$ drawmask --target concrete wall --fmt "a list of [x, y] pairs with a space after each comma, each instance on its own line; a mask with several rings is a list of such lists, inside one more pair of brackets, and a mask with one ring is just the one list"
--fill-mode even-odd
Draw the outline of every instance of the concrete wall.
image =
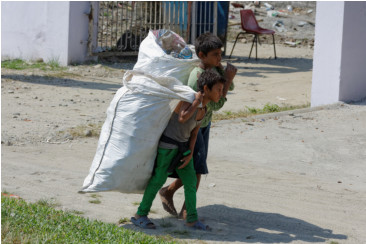
[[83, 62], [92, 58], [88, 56], [88, 32], [90, 6], [90, 2], [70, 2], [66, 1], [62, 2], [56, 2], [52, 1], [46, 2], [12, 2], [1, 2], [2, 6], [2, 11], [1, 16], [2, 20], [1, 33], [1, 39], [2, 59], [11, 58], [19, 58], [27, 60], [33, 60], [41, 58], [46, 62], [51, 61], [57, 61], [62, 65]]
[[366, 2], [345, 2], [344, 20], [343, 29], [343, 35], [341, 67], [340, 88], [339, 101], [357, 101], [366, 97]]
[[366, 20], [366, 2], [317, 2], [314, 55], [313, 64], [313, 72], [311, 102], [311, 107], [322, 105], [335, 103], [339, 101], [357, 101], [366, 97], [366, 50], [365, 46], [366, 40], [366, 33], [360, 30], [365, 30]]
[[69, 27], [68, 23], [69, 15], [69, 2], [1, 2], [2, 6], [1, 40], [2, 58], [14, 58], [31, 59], [43, 58], [46, 62], [52, 60], [56, 60], [63, 64], [67, 64], [68, 54], [68, 31]]

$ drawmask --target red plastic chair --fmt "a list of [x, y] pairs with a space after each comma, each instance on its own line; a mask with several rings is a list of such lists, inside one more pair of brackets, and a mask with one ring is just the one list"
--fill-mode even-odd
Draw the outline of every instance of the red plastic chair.
[[237, 41], [239, 36], [241, 35], [248, 34], [253, 34], [254, 36], [249, 56], [249, 60], [250, 58], [254, 43], [256, 44], [256, 61], [257, 59], [257, 50], [258, 40], [260, 43], [259, 36], [259, 35], [266, 34], [271, 34], [273, 39], [273, 41], [275, 60], [277, 57], [276, 58], [275, 40], [274, 35], [275, 31], [268, 29], [264, 29], [259, 26], [254, 14], [252, 10], [240, 10], [241, 22], [241, 26], [244, 31], [245, 32], [240, 32], [237, 36], [235, 41], [230, 55], [229, 58], [231, 58], [232, 53]]

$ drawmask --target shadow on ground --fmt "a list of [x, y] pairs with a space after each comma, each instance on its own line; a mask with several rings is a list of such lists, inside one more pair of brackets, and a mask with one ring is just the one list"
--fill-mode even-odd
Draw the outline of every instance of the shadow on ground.
[[47, 85], [61, 87], [66, 87], [81, 88], [99, 90], [115, 91], [122, 87], [122, 77], [121, 80], [121, 84], [104, 83], [100, 83], [95, 81], [88, 81], [76, 80], [68, 78], [63, 78], [55, 77], [51, 75], [50, 76], [26, 75], [20, 75], [1, 75], [1, 79], [9, 79], [27, 83], [43, 85]]
[[[214, 229], [210, 232], [195, 230], [183, 226], [184, 222], [174, 218], [162, 219], [152, 219], [160, 232], [159, 234], [168, 234], [179, 239], [196, 239], [204, 241], [231, 242], [258, 243], [289, 243], [294, 241], [313, 242], [325, 242], [329, 240], [346, 240], [348, 236], [340, 234], [334, 234], [332, 230], [325, 229], [297, 218], [288, 217], [280, 214], [249, 211], [244, 209], [232, 208], [222, 205], [211, 205], [198, 208], [199, 218], [204, 218], [204, 223], [209, 225]], [[144, 230], [130, 224], [126, 224], [124, 228], [142, 231], [150, 235], [157, 235], [157, 230]], [[167, 222], [173, 223], [171, 227], [167, 228], [161, 225]]]
[[[252, 77], [267, 77], [266, 74], [270, 74], [279, 73], [284, 74], [288, 73], [301, 72], [307, 72], [312, 70], [313, 63], [313, 59], [301, 58], [289, 58], [267, 59], [261, 59], [255, 60], [255, 58], [247, 59], [249, 58], [242, 58], [234, 57], [230, 59], [224, 59], [223, 63], [228, 62], [232, 63], [234, 65], [238, 68], [237, 76]], [[258, 67], [253, 67], [253, 65], [258, 65]], [[246, 66], [250, 63], [250, 67]]]

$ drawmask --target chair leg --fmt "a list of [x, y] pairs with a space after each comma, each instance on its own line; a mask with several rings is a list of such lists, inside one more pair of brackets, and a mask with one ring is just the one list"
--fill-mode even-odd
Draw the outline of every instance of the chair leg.
[[239, 35], [243, 34], [243, 32], [240, 32], [237, 36], [233, 46], [232, 49], [231, 53], [230, 54], [229, 59], [230, 59], [235, 46], [238, 39]]
[[273, 43], [274, 51], [275, 59], [277, 59], [276, 54], [275, 41], [274, 34], [272, 34], [273, 39]]
[[259, 36], [257, 34], [256, 36], [256, 61], [257, 59], [257, 49]]
[[251, 48], [249, 56], [248, 60], [249, 59], [250, 59], [253, 47], [256, 40], [256, 34], [253, 39]]

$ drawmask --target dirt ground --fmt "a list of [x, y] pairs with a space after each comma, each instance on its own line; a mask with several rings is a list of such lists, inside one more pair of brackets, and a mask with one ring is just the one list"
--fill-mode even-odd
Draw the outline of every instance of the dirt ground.
[[[183, 226], [183, 222], [170, 216], [164, 211], [158, 197], [154, 202], [150, 217], [158, 226], [158, 230], [148, 230], [143, 232], [153, 235], [171, 235], [183, 241], [203, 243], [364, 243], [366, 239], [365, 227], [366, 211], [366, 169], [365, 160], [366, 129], [364, 125], [366, 118], [366, 102], [358, 104], [338, 104], [321, 108], [300, 110], [250, 118], [216, 122], [212, 125], [208, 163], [210, 174], [203, 178], [198, 194], [198, 216], [214, 230], [209, 233], [191, 230]], [[142, 195], [111, 192], [93, 194], [78, 194], [95, 154], [98, 137], [76, 137], [68, 133], [58, 133], [72, 127], [102, 123], [106, 118], [105, 112], [116, 91], [120, 88], [124, 70], [133, 68], [133, 62], [71, 66], [64, 71], [25, 70], [21, 71], [2, 69], [1, 96], [1, 188], [32, 202], [42, 199], [52, 200], [59, 204], [60, 209], [81, 211], [83, 216], [116, 224], [122, 218], [130, 218], [137, 209], [136, 203], [141, 201]], [[247, 106], [261, 108], [267, 103], [297, 105], [309, 103], [312, 71], [312, 51], [311, 47], [293, 48], [282, 45], [276, 46], [279, 59], [273, 59], [273, 46], [264, 44], [258, 48], [259, 61], [246, 59], [249, 52], [249, 44], [239, 43], [229, 61], [238, 67], [238, 73], [234, 81], [237, 88], [229, 95], [223, 111], [239, 111]], [[177, 209], [181, 206], [183, 199], [183, 190], [179, 190], [175, 198]], [[140, 230], [127, 221], [122, 227], [136, 230]], [[100, 204], [89, 203], [95, 197], [101, 200]]]

